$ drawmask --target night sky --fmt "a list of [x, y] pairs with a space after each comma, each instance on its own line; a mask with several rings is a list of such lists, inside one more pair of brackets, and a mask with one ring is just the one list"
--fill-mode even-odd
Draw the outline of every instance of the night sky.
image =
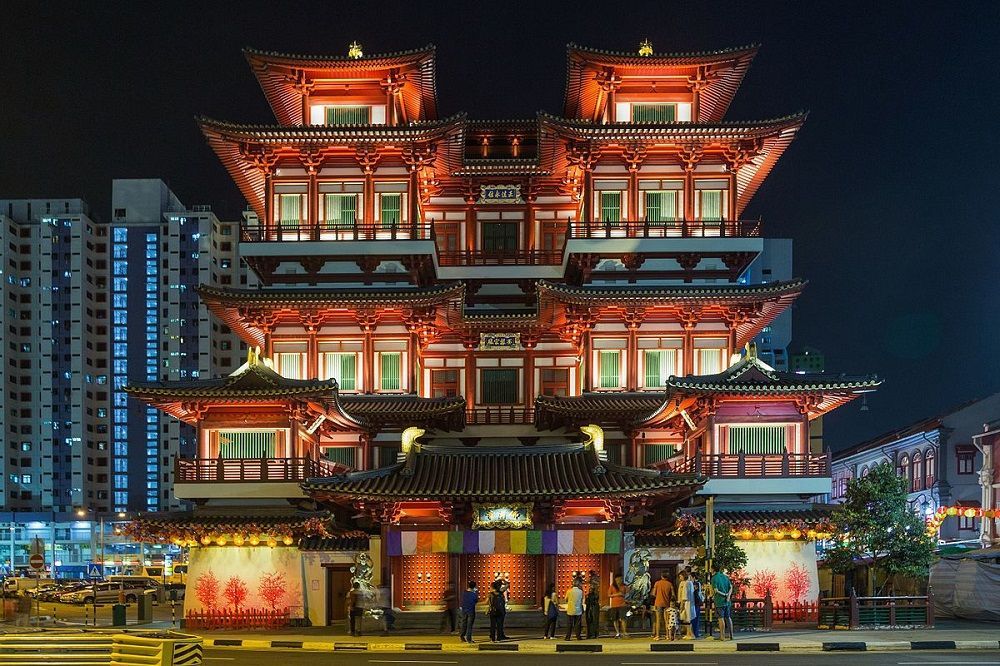
[[647, 36], [657, 51], [706, 50], [757, 42], [763, 45], [727, 117], [734, 119], [770, 118], [809, 108], [808, 122], [746, 211], [746, 217], [763, 216], [767, 236], [795, 239], [795, 273], [811, 281], [796, 307], [793, 350], [808, 344], [825, 352], [828, 372], [877, 373], [887, 380], [863, 412], [858, 400], [827, 418], [827, 440], [835, 449], [1000, 390], [997, 306], [1000, 182], [1000, 3], [918, 2], [572, 2], [327, 2], [209, 3], [116, 3], [6, 2], [1, 13], [4, 63], [0, 120], [0, 197], [84, 197], [99, 219], [108, 219], [112, 177], [163, 177], [186, 205], [209, 203], [222, 218], [237, 219], [243, 199], [192, 120], [198, 114], [240, 122], [274, 121], [240, 50], [245, 46], [289, 52], [342, 54], [354, 38], [371, 54], [437, 44], [439, 107], [443, 116], [466, 110], [472, 118], [532, 117], [537, 110], [561, 112], [567, 42], [631, 52]]

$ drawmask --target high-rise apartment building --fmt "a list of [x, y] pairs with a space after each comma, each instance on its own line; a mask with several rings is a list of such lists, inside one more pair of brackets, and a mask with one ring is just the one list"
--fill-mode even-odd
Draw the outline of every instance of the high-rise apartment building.
[[227, 374], [237, 367], [243, 354], [239, 340], [225, 325], [212, 321], [194, 293], [197, 285], [247, 286], [247, 277], [238, 257], [238, 223], [221, 222], [206, 206], [187, 207], [158, 179], [114, 180], [110, 222], [93, 220], [82, 199], [36, 199], [0, 200], [0, 248], [3, 343], [0, 352], [0, 426], [5, 434], [0, 460], [0, 510], [16, 512], [53, 512], [75, 521], [80, 508], [90, 515], [162, 510], [176, 506], [171, 490], [173, 458], [193, 444], [189, 430], [174, 420], [160, 419], [157, 411], [131, 403], [118, 389], [129, 381], [195, 378]]

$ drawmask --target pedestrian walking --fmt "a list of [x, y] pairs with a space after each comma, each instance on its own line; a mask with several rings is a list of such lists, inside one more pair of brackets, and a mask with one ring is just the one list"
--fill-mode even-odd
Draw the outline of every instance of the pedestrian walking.
[[462, 618], [461, 631], [461, 641], [468, 643], [474, 643], [473, 636], [473, 628], [476, 612], [476, 608], [479, 598], [478, 593], [477, 584], [474, 580], [470, 580], [467, 585], [467, 590], [463, 593], [461, 603]]
[[623, 581], [622, 575], [616, 574], [609, 589], [609, 620], [615, 632], [615, 638], [629, 638], [625, 621], [625, 611], [626, 605], [625, 598], [627, 589]]
[[571, 636], [575, 632], [577, 640], [582, 640], [582, 618], [584, 610], [584, 604], [583, 579], [578, 576], [573, 579], [573, 583], [566, 594], [567, 630], [565, 640], [567, 641], [571, 640]]
[[691, 626], [694, 639], [700, 639], [701, 635], [701, 630], [700, 626], [702, 614], [702, 605], [704, 602], [704, 597], [702, 584], [698, 576], [688, 568], [686, 571], [690, 573], [693, 591], [692, 606], [692, 614]]
[[439, 630], [443, 633], [446, 625], [449, 627], [449, 633], [454, 634], [456, 630], [456, 607], [457, 597], [455, 588], [453, 584], [449, 583], [443, 592], [442, 599], [443, 606]]
[[543, 639], [547, 640], [555, 638], [556, 627], [558, 615], [558, 601], [555, 583], [550, 583], [544, 596], [543, 609], [545, 620], [543, 635]]
[[694, 614], [692, 608], [692, 602], [694, 594], [694, 589], [689, 571], [685, 570], [680, 573], [678, 579], [677, 592], [680, 621], [684, 632], [683, 639], [690, 640], [694, 638], [692, 631], [691, 625]]
[[728, 626], [728, 638], [733, 640], [733, 627], [731, 615], [731, 598], [733, 587], [731, 580], [720, 567], [715, 567], [710, 583], [713, 597], [713, 601], [718, 618], [719, 635], [717, 640], [726, 640], [727, 632], [726, 627]]
[[376, 606], [381, 610], [382, 616], [383, 628], [384, 634], [394, 630], [395, 617], [391, 607], [391, 593], [388, 585], [383, 585], [378, 588], [377, 595]]
[[669, 580], [667, 570], [661, 571], [661, 578], [653, 585], [653, 598], [654, 624], [652, 640], [662, 640], [667, 637], [665, 613], [674, 599], [674, 588], [672, 582]]

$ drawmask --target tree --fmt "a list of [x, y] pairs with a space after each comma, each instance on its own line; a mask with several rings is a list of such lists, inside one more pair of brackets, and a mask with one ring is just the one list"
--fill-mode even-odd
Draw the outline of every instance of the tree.
[[283, 573], [278, 572], [262, 575], [258, 589], [258, 595], [263, 599], [275, 610], [284, 597], [286, 592], [286, 581]]
[[877, 580], [877, 572], [881, 571], [884, 577], [879, 585], [875, 586], [879, 594], [891, 590], [895, 576], [925, 577], [934, 558], [935, 541], [927, 534], [924, 521], [907, 506], [908, 481], [896, 475], [894, 468], [887, 462], [871, 469], [866, 477], [849, 480], [844, 502], [835, 509], [832, 519], [835, 529], [833, 546], [827, 550], [825, 559], [833, 570], [840, 573], [850, 573], [856, 564], [864, 564], [870, 568], [873, 582]]
[[809, 575], [805, 567], [799, 563], [793, 563], [786, 573], [784, 581], [784, 587], [788, 591], [791, 601], [796, 602], [800, 601], [808, 590], [810, 585]]
[[[734, 572], [743, 569], [747, 563], [747, 556], [741, 547], [737, 545], [736, 541], [727, 525], [717, 525], [715, 531], [715, 551], [712, 558], [712, 565], [728, 572]], [[692, 567], [707, 572], [708, 564], [708, 554], [704, 556], [699, 555], [692, 560]]]
[[751, 586], [754, 593], [758, 598], [764, 598], [769, 594], [773, 597], [777, 589], [777, 575], [773, 570], [767, 569], [763, 569], [755, 572], [753, 575]]
[[246, 584], [238, 577], [232, 577], [228, 579], [224, 592], [224, 595], [234, 609], [238, 611], [245, 601], [248, 594], [248, 590]]
[[210, 610], [216, 608], [219, 591], [219, 582], [212, 571], [209, 570], [199, 576], [195, 585], [195, 593], [197, 598], [203, 607]]

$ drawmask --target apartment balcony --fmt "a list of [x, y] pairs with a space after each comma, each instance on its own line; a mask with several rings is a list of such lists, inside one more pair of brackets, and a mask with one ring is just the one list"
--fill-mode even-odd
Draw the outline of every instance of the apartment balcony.
[[780, 454], [700, 454], [690, 457], [674, 457], [662, 466], [675, 473], [695, 474], [710, 479], [699, 494], [717, 495], [722, 494], [779, 494], [816, 495], [830, 492], [831, 478], [831, 463], [829, 454], [800, 453], [786, 453]]
[[346, 472], [347, 467], [328, 461], [309, 458], [205, 458], [183, 459], [179, 458], [175, 460], [174, 477], [175, 495], [182, 499], [294, 498], [305, 497], [298, 484], [307, 479], [331, 477]]

